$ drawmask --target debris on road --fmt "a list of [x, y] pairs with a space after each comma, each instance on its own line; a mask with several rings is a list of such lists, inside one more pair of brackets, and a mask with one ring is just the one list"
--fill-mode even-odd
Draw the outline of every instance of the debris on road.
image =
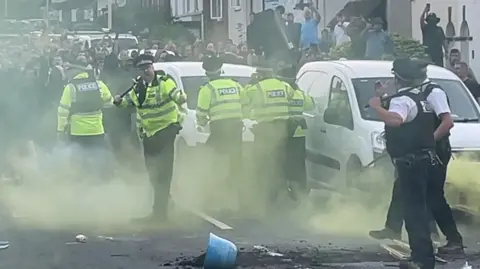
[[0, 241], [0, 250], [6, 249], [9, 248], [9, 242], [7, 241]]
[[261, 252], [265, 253], [270, 256], [275, 257], [283, 257], [284, 255], [280, 253], [274, 252], [268, 249], [267, 247], [259, 245], [255, 245], [253, 248], [255, 249], [253, 250], [257, 250]]
[[88, 238], [84, 235], [80, 234], [76, 236], [76, 241], [80, 243], [86, 243], [87, 239]]

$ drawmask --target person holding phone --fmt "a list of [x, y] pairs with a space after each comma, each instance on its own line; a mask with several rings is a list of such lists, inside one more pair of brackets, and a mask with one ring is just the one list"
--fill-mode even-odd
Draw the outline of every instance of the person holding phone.
[[420, 24], [422, 32], [423, 40], [423, 45], [427, 47], [426, 52], [430, 56], [432, 61], [435, 65], [443, 67], [444, 65], [444, 57], [448, 57], [448, 43], [446, 39], [445, 34], [442, 28], [438, 24], [440, 20], [435, 13], [430, 13], [431, 9], [430, 5], [431, 4], [427, 3], [420, 17]]

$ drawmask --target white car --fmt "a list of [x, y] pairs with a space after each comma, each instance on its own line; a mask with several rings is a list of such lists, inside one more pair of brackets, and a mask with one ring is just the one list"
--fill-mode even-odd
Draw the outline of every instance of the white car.
[[[315, 110], [304, 113], [308, 127], [306, 139], [307, 158], [306, 162], [309, 181], [318, 187], [336, 190], [343, 190], [348, 187], [357, 187], [362, 183], [355, 180], [359, 179], [357, 171], [367, 167], [374, 159], [385, 151], [385, 145], [382, 136], [384, 125], [373, 110], [365, 107], [368, 103], [369, 99], [375, 95], [376, 88], [379, 84], [391, 94], [395, 91], [393, 83], [392, 62], [388, 61], [347, 61], [314, 62], [305, 64], [297, 74], [297, 82], [300, 88], [314, 98], [316, 105]], [[480, 133], [480, 108], [467, 88], [454, 74], [443, 68], [431, 65], [428, 69], [427, 74], [430, 80], [440, 85], [445, 91], [449, 99], [455, 125], [451, 132], [450, 140], [453, 152], [459, 152], [480, 151], [480, 136], [476, 135]]]
[[[202, 62], [160, 62], [154, 64], [154, 69], [158, 71], [162, 70], [176, 82], [178, 88], [183, 89], [187, 95], [187, 103], [184, 107], [187, 113], [183, 123], [183, 128], [180, 133], [178, 143], [192, 147], [205, 143], [209, 135], [209, 128], [207, 124], [203, 129], [197, 128], [195, 111], [197, 106], [198, 92], [201, 86], [207, 83], [208, 79], [202, 66]], [[256, 70], [249, 66], [228, 64], [224, 64], [222, 68], [223, 72], [222, 76], [231, 78], [244, 85], [250, 81], [252, 73]], [[249, 120], [244, 120], [244, 125], [243, 140], [249, 142], [253, 141], [253, 134], [250, 129], [254, 123]]]

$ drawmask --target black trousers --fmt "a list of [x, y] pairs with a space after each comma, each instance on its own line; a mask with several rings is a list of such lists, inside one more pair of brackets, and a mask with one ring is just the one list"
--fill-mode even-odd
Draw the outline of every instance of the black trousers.
[[286, 156], [286, 162], [284, 167], [286, 174], [287, 178], [291, 184], [295, 184], [297, 189], [292, 189], [295, 193], [296, 191], [305, 192], [307, 189], [307, 177], [305, 161], [306, 157], [305, 141], [305, 137], [291, 137], [287, 139]]
[[176, 136], [181, 128], [179, 124], [173, 124], [168, 127], [158, 132], [150, 137], [145, 137], [143, 141], [145, 164], [148, 175], [154, 191], [154, 201], [152, 215], [159, 218], [167, 218], [168, 209], [168, 205], [170, 197], [170, 188], [173, 175], [174, 159], [174, 144]]
[[267, 201], [265, 201], [271, 205], [275, 202], [279, 193], [283, 190], [287, 190], [287, 183], [285, 175], [285, 170], [284, 166], [286, 161], [286, 155], [285, 150], [288, 137], [288, 120], [273, 120], [275, 121], [258, 123], [253, 129], [254, 137], [254, 150], [255, 154], [256, 174], [257, 181], [261, 186], [266, 195]]
[[401, 200], [403, 207], [403, 213], [411, 251], [411, 256], [412, 260], [423, 264], [422, 269], [433, 269], [435, 266], [435, 261], [432, 243], [430, 236], [429, 222], [427, 202], [427, 194], [429, 187], [429, 170], [431, 169], [432, 163], [430, 158], [417, 158], [415, 161], [407, 162], [396, 161], [395, 165], [398, 173], [397, 186], [400, 190], [401, 194]]
[[[449, 242], [458, 243], [462, 243], [463, 239], [459, 232], [450, 207], [445, 197], [444, 190], [448, 164], [451, 157], [451, 153], [450, 149], [440, 151], [436, 151], [441, 163], [431, 167], [430, 168], [428, 178], [429, 188], [428, 186], [427, 195], [428, 203], [431, 219], [435, 221], [430, 222], [430, 227], [431, 231], [436, 230], [436, 222], [442, 232], [446, 237]], [[401, 189], [399, 186], [399, 181], [396, 180], [393, 187], [392, 198], [387, 215], [385, 226], [398, 233], [401, 233], [403, 221], [403, 209], [401, 199]]]
[[227, 180], [232, 183], [232, 188], [236, 188], [233, 184], [240, 180], [242, 172], [242, 161], [243, 123], [241, 119], [224, 119], [211, 122], [210, 125], [210, 135], [206, 143], [206, 145], [212, 148], [215, 153], [213, 160], [213, 163], [216, 167], [226, 165], [229, 169]]

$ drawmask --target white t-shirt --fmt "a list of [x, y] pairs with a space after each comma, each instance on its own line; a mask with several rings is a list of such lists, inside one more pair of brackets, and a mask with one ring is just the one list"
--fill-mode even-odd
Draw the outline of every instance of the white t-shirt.
[[[416, 117], [418, 113], [418, 109], [414, 100], [407, 96], [399, 96], [391, 99], [390, 104], [389, 111], [396, 113], [402, 117], [404, 123], [410, 122]], [[448, 104], [447, 97], [444, 91], [438, 88], [434, 88], [427, 98], [427, 109], [431, 109], [438, 116], [445, 113], [451, 113], [451, 111]], [[408, 88], [398, 90], [400, 91], [410, 89]], [[418, 89], [417, 89], [411, 91], [419, 91]]]
[[343, 28], [338, 25], [339, 24], [335, 25], [333, 32], [333, 35], [335, 39], [335, 45], [338, 46], [346, 42], [350, 41], [350, 38], [346, 33], [344, 29], [345, 28], [347, 27], [349, 23], [348, 22], [344, 22], [343, 24]]

